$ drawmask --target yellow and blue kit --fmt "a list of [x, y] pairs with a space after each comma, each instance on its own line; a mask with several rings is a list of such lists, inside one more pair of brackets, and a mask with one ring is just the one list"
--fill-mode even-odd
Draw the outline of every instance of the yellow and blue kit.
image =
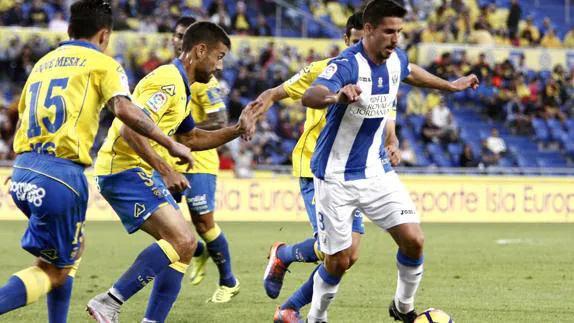
[[80, 247], [88, 199], [88, 186], [83, 171], [92, 162], [89, 152], [98, 128], [99, 114], [105, 103], [115, 96], [130, 96], [127, 76], [121, 66], [110, 57], [100, 52], [96, 46], [88, 42], [74, 40], [65, 42], [39, 60], [34, 67], [23, 89], [18, 108], [20, 124], [14, 139], [14, 149], [17, 154], [9, 190], [16, 205], [29, 219], [28, 227], [21, 241], [22, 247], [31, 253], [58, 267], [68, 267], [73, 265]]
[[[318, 138], [326, 123], [326, 119], [327, 109], [314, 109], [306, 108], [306, 120], [304, 124], [304, 130], [295, 147], [292, 154], [293, 170], [293, 175], [299, 178], [300, 189], [309, 219], [315, 235], [317, 232], [317, 223], [314, 196], [315, 191], [310, 163], [312, 155], [315, 150]], [[305, 92], [325, 69], [331, 60], [331, 58], [313, 62], [288, 80], [283, 84], [283, 88], [289, 97], [294, 100], [300, 100]], [[353, 222], [353, 232], [364, 233], [364, 227], [361, 212], [356, 212]]]
[[[126, 230], [130, 233], [136, 232], [146, 219], [157, 209], [168, 204], [172, 205], [177, 209], [177, 204], [159, 177], [152, 177], [153, 169], [131, 149], [120, 133], [122, 122], [116, 119], [111, 126], [106, 139], [98, 155], [95, 166], [96, 182], [100, 192], [119, 216]], [[179, 59], [175, 59], [171, 64], [160, 66], [141, 80], [137, 85], [134, 91], [132, 100], [146, 112], [163, 132], [168, 135], [174, 135], [176, 131], [187, 132], [194, 128], [195, 124], [191, 116], [188, 103], [190, 96], [190, 89], [189, 82], [182, 63]], [[153, 148], [157, 150], [161, 147], [156, 142], [151, 142]]]

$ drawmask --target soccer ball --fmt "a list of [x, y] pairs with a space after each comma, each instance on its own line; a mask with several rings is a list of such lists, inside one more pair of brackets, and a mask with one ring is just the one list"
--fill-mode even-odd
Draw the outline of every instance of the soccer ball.
[[423, 312], [415, 319], [414, 323], [454, 323], [454, 322], [450, 316], [442, 310], [433, 308], [429, 308]]

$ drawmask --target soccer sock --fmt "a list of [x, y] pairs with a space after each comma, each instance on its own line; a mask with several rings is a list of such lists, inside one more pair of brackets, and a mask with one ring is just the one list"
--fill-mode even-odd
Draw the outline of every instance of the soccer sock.
[[155, 242], [141, 252], [132, 265], [120, 278], [113, 286], [108, 293], [121, 303], [125, 302], [132, 296], [139, 291], [172, 263], [179, 261], [179, 256], [173, 246], [167, 241], [162, 239]]
[[201, 256], [205, 249], [205, 244], [201, 241], [198, 240], [197, 242], [197, 246], [195, 251], [193, 257], [197, 257]]
[[319, 260], [315, 252], [315, 239], [311, 238], [295, 244], [289, 245], [283, 245], [278, 249], [277, 254], [280, 260], [288, 267], [292, 262], [303, 262], [307, 263], [311, 262], [315, 262]]
[[307, 304], [311, 303], [313, 294], [314, 276], [319, 267], [318, 265], [313, 271], [306, 282], [293, 294], [281, 305], [281, 309], [293, 309], [298, 311]]
[[72, 293], [73, 283], [74, 278], [80, 263], [81, 259], [77, 259], [75, 263], [70, 271], [67, 276], [64, 284], [59, 287], [53, 289], [48, 293], [47, 298], [48, 315], [50, 323], [66, 323], [69, 306]]
[[399, 250], [397, 253], [397, 262], [398, 272], [397, 287], [395, 295], [395, 303], [398, 309], [402, 313], [407, 313], [414, 310], [414, 297], [422, 278], [424, 256], [416, 260], [405, 255]]
[[164, 322], [166, 319], [178, 295], [181, 288], [181, 281], [189, 265], [179, 262], [175, 262], [165, 269], [156, 277], [152, 291], [149, 300], [144, 321], [147, 320], [151, 322]]
[[234, 287], [236, 284], [236, 280], [232, 272], [231, 265], [231, 259], [227, 240], [224, 235], [219, 226], [216, 223], [213, 228], [201, 235], [204, 240], [205, 240], [208, 252], [219, 270], [220, 278], [219, 285], [230, 287]]
[[314, 275], [313, 292], [311, 307], [308, 314], [308, 318], [310, 321], [317, 320], [327, 321], [327, 309], [330, 304], [336, 295], [341, 278], [330, 275], [322, 263]]
[[13, 275], [4, 286], [0, 287], [0, 314], [2, 314], [35, 302], [42, 296], [47, 294], [51, 288], [51, 282], [47, 274], [42, 270], [39, 267], [33, 266], [18, 272]]

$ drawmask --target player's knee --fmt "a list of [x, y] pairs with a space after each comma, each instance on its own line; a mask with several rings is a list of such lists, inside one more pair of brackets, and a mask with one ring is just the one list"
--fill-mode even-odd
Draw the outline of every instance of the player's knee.
[[333, 255], [327, 256], [326, 260], [326, 264], [329, 268], [331, 272], [334, 272], [341, 275], [350, 268], [351, 259], [350, 254], [346, 251], [342, 251]]
[[214, 222], [211, 214], [205, 214], [200, 216], [198, 215], [192, 216], [192, 221], [196, 229], [196, 231], [199, 235], [203, 235], [214, 227]]
[[194, 236], [190, 230], [186, 230], [180, 234], [175, 240], [173, 244], [174, 249], [176, 250], [180, 258], [180, 262], [187, 263], [192, 257], [196, 247], [197, 247], [197, 242]]
[[408, 256], [415, 258], [419, 257], [422, 253], [424, 242], [424, 235], [421, 231], [419, 234], [413, 236], [406, 239], [404, 248]]
[[70, 272], [71, 268], [59, 268], [45, 262], [39, 261], [36, 265], [45, 272], [49, 278], [51, 283], [52, 288], [57, 288], [63, 285], [66, 281], [69, 272]]
[[349, 268], [353, 266], [359, 259], [359, 254], [358, 250], [353, 250], [350, 256], [349, 261]]

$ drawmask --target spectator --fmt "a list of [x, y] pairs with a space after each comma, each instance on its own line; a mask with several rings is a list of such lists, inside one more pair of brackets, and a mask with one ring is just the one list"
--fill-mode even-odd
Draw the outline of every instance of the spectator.
[[487, 167], [497, 165], [500, 158], [500, 155], [493, 152], [488, 148], [487, 141], [482, 139], [481, 144], [481, 163], [485, 166]]
[[49, 19], [48, 13], [47, 13], [42, 0], [32, 0], [32, 6], [28, 14], [28, 17], [26, 25], [28, 26], [41, 27], [45, 28], [48, 25]]
[[500, 137], [497, 129], [492, 127], [491, 131], [491, 135], [486, 139], [486, 145], [489, 150], [493, 153], [497, 155], [500, 155], [506, 152], [507, 148], [504, 139]]
[[235, 89], [231, 91], [231, 94], [229, 100], [227, 111], [228, 111], [229, 120], [232, 124], [238, 120], [242, 110], [243, 110], [243, 106], [241, 102], [241, 98], [240, 91], [236, 89]]
[[515, 97], [505, 105], [506, 119], [505, 123], [510, 129], [514, 134], [523, 135], [527, 135], [530, 131], [530, 118], [525, 114], [526, 110], [524, 105], [517, 96]]
[[551, 21], [549, 17], [545, 17], [543, 21], [542, 25], [539, 29], [539, 34], [542, 38], [543, 37], [552, 29], [553, 29]]
[[426, 104], [424, 95], [422, 91], [419, 87], [413, 87], [407, 95], [407, 102], [406, 111], [407, 115], [419, 115], [424, 116], [430, 110]]
[[235, 81], [234, 89], [238, 90], [239, 92], [239, 96], [242, 97], [248, 97], [250, 92], [251, 83], [251, 78], [249, 77], [249, 73], [246, 67], [242, 65], [239, 69], [237, 78]]
[[521, 45], [526, 45], [526, 46], [535, 44], [539, 42], [540, 36], [538, 29], [535, 25], [534, 25], [532, 16], [529, 16], [526, 21], [526, 25], [525, 26], [520, 33], [521, 39]]
[[547, 32], [542, 38], [540, 42], [541, 46], [547, 48], [561, 48], [562, 46], [560, 39], [556, 36], [554, 28], [550, 28]]
[[400, 143], [400, 152], [401, 160], [400, 164], [403, 166], [411, 167], [416, 166], [417, 163], [416, 154], [412, 148], [411, 149], [410, 141], [407, 139], [403, 139]]
[[158, 27], [153, 16], [148, 16], [142, 19], [144, 20], [140, 22], [139, 28], [139, 32], [144, 33], [157, 33], [158, 29]]
[[228, 147], [224, 145], [219, 150], [220, 171], [221, 170], [234, 170], [235, 168], [235, 162]]
[[238, 34], [248, 34], [251, 29], [251, 26], [245, 12], [245, 3], [242, 1], [237, 1], [237, 12], [233, 17], [231, 21], [231, 27], [234, 32]]
[[115, 31], [119, 31], [130, 30], [131, 28], [128, 23], [128, 16], [125, 10], [121, 9], [114, 12], [115, 17], [114, 18], [113, 30]]
[[6, 26], [19, 25], [23, 25], [24, 21], [24, 12], [22, 8], [22, 2], [18, 1], [15, 1], [14, 6], [4, 14], [4, 23]]
[[474, 29], [470, 34], [469, 39], [469, 43], [473, 44], [482, 45], [494, 45], [495, 43], [494, 39], [492, 35], [489, 31], [487, 26], [479, 22], [478, 22], [476, 23], [475, 24]]
[[249, 93], [251, 95], [256, 96], [258, 95], [269, 88], [269, 83], [267, 77], [267, 72], [265, 69], [261, 69], [257, 74], [257, 78], [253, 84]]
[[68, 26], [67, 20], [66, 22], [63, 17], [63, 13], [58, 11], [59, 12], [55, 12], [53, 17], [52, 20], [50, 20], [48, 28], [50, 32], [67, 32]]
[[483, 52], [479, 55], [479, 59], [477, 63], [473, 66], [472, 71], [478, 78], [481, 83], [486, 77], [491, 76], [492, 76], [493, 72], [490, 66], [486, 60], [486, 56]]
[[464, 144], [463, 150], [462, 151], [459, 157], [459, 166], [462, 167], [477, 167], [479, 164], [478, 160], [475, 157], [471, 147], [469, 144]]
[[272, 33], [271, 28], [267, 23], [266, 17], [261, 14], [260, 13], [257, 17], [257, 23], [252, 29], [252, 30], [251, 34], [255, 36], [272, 36]]
[[161, 47], [155, 50], [155, 53], [159, 59], [162, 65], [170, 62], [172, 58], [173, 52], [173, 51], [170, 44], [169, 38], [163, 38], [161, 41]]
[[509, 14], [507, 18], [507, 27], [509, 34], [510, 38], [512, 39], [516, 38], [518, 27], [522, 14], [522, 10], [518, 0], [512, 0], [511, 6], [509, 12]]
[[565, 36], [564, 39], [564, 44], [563, 42], [564, 47], [569, 48], [574, 48], [574, 26], [572, 26]]
[[439, 143], [440, 141], [441, 130], [432, 122], [432, 115], [430, 111], [429, 111], [426, 116], [425, 121], [422, 128], [422, 134], [423, 140], [425, 143], [429, 143], [433, 142], [435, 143]]
[[457, 140], [457, 135], [458, 131], [456, 123], [452, 117], [451, 113], [445, 102], [444, 97], [441, 97], [439, 105], [432, 109], [431, 112], [432, 123], [440, 130], [439, 137], [443, 140], [447, 142], [453, 142]]
[[223, 6], [219, 6], [219, 8], [217, 12], [213, 15], [211, 17], [210, 21], [214, 23], [219, 25], [221, 27], [228, 33], [231, 29], [231, 20], [224, 7]]

